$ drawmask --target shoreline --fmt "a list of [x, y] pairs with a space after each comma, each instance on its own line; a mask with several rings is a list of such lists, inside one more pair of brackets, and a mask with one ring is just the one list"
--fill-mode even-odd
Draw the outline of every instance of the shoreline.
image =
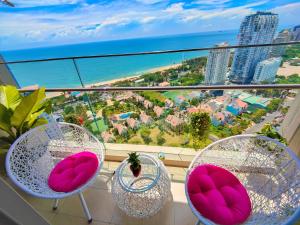
[[164, 71], [170, 69], [177, 68], [183, 64], [181, 63], [176, 63], [178, 64], [174, 64], [165, 66], [157, 67], [144, 71], [137, 75], [129, 76], [121, 78], [117, 78], [112, 80], [107, 81], [103, 81], [89, 84], [85, 85], [87, 88], [91, 88], [91, 87], [107, 85], [109, 86], [117, 82], [130, 80], [134, 80], [139, 78], [143, 75], [147, 73], [163, 72]]
[[[176, 63], [178, 64], [173, 64], [165, 66], [157, 67], [155, 67], [153, 68], [140, 73], [139, 75], [128, 76], [126, 77], [113, 79], [108, 81], [104, 81], [93, 83], [91, 83], [84, 86], [87, 88], [89, 88], [103, 86], [110, 86], [115, 83], [129, 80], [133, 81], [138, 79], [143, 75], [147, 73], [163, 72], [169, 69], [173, 69], [177, 68], [183, 64], [181, 63]], [[58, 92], [60, 93], [54, 92], [49, 92], [51, 93], [46, 93], [46, 98], [50, 98], [57, 97], [63, 95], [63, 92]], [[81, 86], [77, 86], [80, 88], [81, 88]]]

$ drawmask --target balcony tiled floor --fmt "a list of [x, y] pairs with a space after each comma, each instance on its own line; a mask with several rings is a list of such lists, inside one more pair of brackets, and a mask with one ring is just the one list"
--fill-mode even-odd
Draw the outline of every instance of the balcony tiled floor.
[[[172, 189], [172, 197], [161, 210], [158, 214], [146, 219], [137, 219], [126, 216], [117, 206], [112, 199], [111, 190], [111, 184], [109, 180], [109, 173], [115, 169], [120, 164], [116, 162], [105, 162], [102, 172], [97, 178], [94, 184], [89, 187], [84, 193], [87, 204], [93, 217], [93, 225], [140, 225], [190, 225], [195, 224], [196, 218], [191, 211], [187, 203], [184, 190], [184, 182], [186, 169], [182, 168], [168, 167], [168, 170], [172, 178], [171, 191]], [[52, 211], [52, 200], [44, 200], [32, 197], [25, 194], [21, 191], [18, 192], [42, 215], [48, 220], [50, 224], [57, 225], [80, 225], [87, 224], [87, 221], [81, 207], [80, 201], [78, 196], [73, 196], [60, 201], [58, 209], [56, 211]]]

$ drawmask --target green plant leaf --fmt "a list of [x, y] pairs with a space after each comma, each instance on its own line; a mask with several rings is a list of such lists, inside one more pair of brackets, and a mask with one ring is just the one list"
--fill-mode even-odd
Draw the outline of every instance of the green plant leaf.
[[[16, 108], [11, 118], [11, 125], [15, 127], [18, 131], [20, 136], [23, 131], [23, 125], [31, 119], [32, 115], [32, 113], [36, 113], [40, 108], [41, 110], [41, 104], [45, 97], [45, 90], [46, 89], [42, 88], [35, 91], [29, 95], [24, 97], [21, 102]], [[35, 114], [34, 118], [37, 115]], [[41, 112], [43, 111], [42, 109]]]
[[47, 119], [43, 118], [41, 118], [37, 119], [32, 125], [31, 128], [32, 128], [43, 125], [48, 123]]
[[0, 86], [0, 103], [6, 107], [6, 108], [14, 110], [20, 103], [22, 98], [22, 97], [18, 91], [16, 87], [12, 86]]
[[12, 132], [11, 127], [10, 119], [12, 115], [12, 112], [4, 106], [5, 105], [0, 104], [0, 129], [4, 131], [10, 135], [10, 136], [15, 137], [14, 133]]

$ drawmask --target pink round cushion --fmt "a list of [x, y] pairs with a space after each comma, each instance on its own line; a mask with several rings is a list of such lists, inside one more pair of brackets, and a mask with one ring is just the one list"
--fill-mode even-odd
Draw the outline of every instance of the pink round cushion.
[[240, 182], [232, 173], [220, 167], [212, 165], [207, 164], [196, 167], [189, 176], [187, 186], [189, 196], [193, 205], [201, 215], [218, 224], [225, 225], [233, 225], [243, 223], [249, 216], [251, 212], [251, 202], [247, 192], [243, 185]]
[[83, 185], [92, 178], [97, 170], [99, 164], [97, 156], [91, 152], [84, 151], [84, 152], [77, 153], [69, 156], [58, 163], [53, 169], [50, 174], [48, 178], [48, 184], [51, 189], [57, 192], [70, 192], [74, 190]]

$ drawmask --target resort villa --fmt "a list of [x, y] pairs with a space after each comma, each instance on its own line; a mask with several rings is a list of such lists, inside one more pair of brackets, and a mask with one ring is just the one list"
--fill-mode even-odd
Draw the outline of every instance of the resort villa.
[[171, 86], [170, 85], [170, 83], [166, 81], [165, 81], [161, 83], [160, 82], [158, 86], [163, 87]]
[[176, 116], [174, 115], [168, 115], [165, 121], [169, 126], [172, 129], [179, 131], [182, 127], [182, 126], [184, 123], [184, 121]]
[[168, 99], [166, 99], [165, 102], [165, 107], [168, 108], [172, 108], [174, 106], [174, 102], [172, 100]]
[[123, 135], [127, 133], [127, 127], [121, 124], [115, 123], [114, 122], [113, 126], [117, 131], [119, 135]]
[[228, 123], [231, 117], [231, 113], [227, 111], [223, 112], [219, 112], [213, 113], [213, 115], [211, 117], [212, 124], [215, 126], [224, 125], [226, 123]]
[[153, 107], [153, 103], [148, 100], [144, 100], [144, 107], [147, 109], [149, 109]]
[[114, 142], [115, 141], [115, 137], [113, 136], [114, 135], [106, 131], [105, 131], [101, 133], [101, 136], [104, 142], [109, 143]]
[[137, 94], [133, 95], [133, 96], [137, 102], [143, 103], [145, 99], [143, 99], [145, 98], [139, 95], [140, 94]]
[[196, 113], [202, 110], [198, 107], [190, 107], [186, 109], [188, 114]]
[[237, 98], [236, 99], [232, 99], [231, 103], [227, 105], [226, 110], [230, 112], [231, 113], [236, 116], [239, 115], [247, 110], [248, 104]]
[[142, 124], [146, 124], [147, 125], [151, 124], [153, 120], [152, 120], [151, 116], [147, 115], [145, 112], [141, 112], [140, 116], [140, 120]]
[[204, 104], [200, 104], [199, 107], [198, 105], [199, 111], [208, 113], [210, 116], [212, 114], [213, 110], [210, 105], [203, 103]]
[[164, 109], [162, 107], [158, 106], [154, 106], [153, 110], [155, 113], [157, 117], [159, 117], [164, 113]]
[[139, 122], [137, 119], [132, 118], [128, 118], [126, 121], [128, 125], [128, 127], [130, 127], [132, 129], [137, 129], [138, 128], [140, 123]]

